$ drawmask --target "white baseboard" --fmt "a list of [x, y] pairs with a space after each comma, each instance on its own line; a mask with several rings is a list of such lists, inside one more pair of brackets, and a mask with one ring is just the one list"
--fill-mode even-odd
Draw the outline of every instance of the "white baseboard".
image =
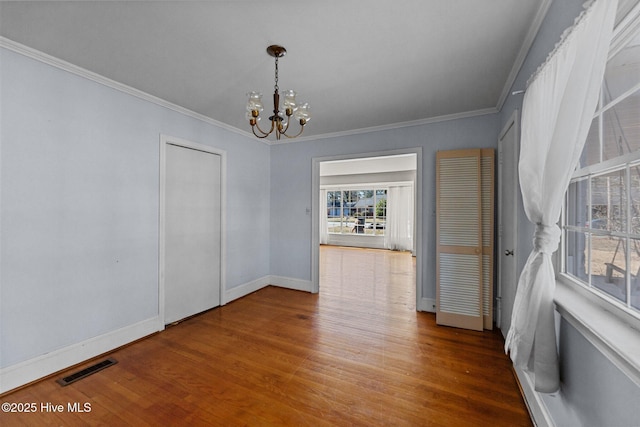
[[547, 407], [539, 393], [535, 391], [535, 386], [532, 379], [528, 373], [521, 369], [514, 367], [515, 372], [522, 391], [524, 395], [524, 399], [530, 415], [535, 426], [538, 427], [554, 427], [555, 424], [549, 412]]
[[270, 276], [265, 276], [263, 277], [227, 290], [225, 291], [224, 296], [224, 300], [220, 303], [223, 305], [252, 293], [265, 287], [270, 284]]
[[[19, 363], [5, 368], [0, 369], [0, 393], [4, 393], [80, 363], [113, 350], [117, 348], [164, 329], [164, 326], [158, 316], [105, 334]], [[271, 276], [266, 276], [225, 291], [223, 304], [233, 301], [269, 285], [271, 280]]]
[[430, 312], [436, 313], [436, 300], [431, 298], [421, 298], [418, 302], [418, 304], [417, 311]]
[[[9, 391], [100, 355], [164, 329], [164, 325], [157, 316], [122, 328], [46, 354], [0, 369], [0, 394]], [[228, 290], [224, 294], [223, 305], [270, 285], [301, 291], [312, 292], [312, 281], [272, 275], [263, 277]], [[435, 299], [422, 298], [418, 311], [435, 311]]]
[[42, 378], [110, 351], [161, 330], [159, 318], [155, 317], [84, 341], [4, 368], [0, 369], [0, 393], [4, 393]]
[[302, 291], [312, 292], [312, 282], [307, 280], [298, 279], [281, 276], [269, 275], [233, 288], [226, 291], [224, 296], [224, 300], [223, 304], [225, 304], [259, 290], [269, 285], [273, 286]]
[[286, 277], [272, 275], [270, 278], [270, 283], [271, 285], [289, 289], [304, 291], [308, 292], [312, 292], [312, 282], [309, 280], [305, 280]]

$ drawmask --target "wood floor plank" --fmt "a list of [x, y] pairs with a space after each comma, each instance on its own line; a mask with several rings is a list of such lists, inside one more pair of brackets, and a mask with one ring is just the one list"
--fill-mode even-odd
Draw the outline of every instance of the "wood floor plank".
[[[63, 388], [50, 378], [2, 397], [2, 402], [50, 402], [57, 404], [90, 403], [92, 412], [16, 414], [0, 413], [1, 426], [38, 425], [98, 425], [343, 426], [465, 426], [469, 425], [532, 426], [503, 348], [503, 339], [498, 331], [475, 332], [436, 326], [434, 314], [415, 312], [415, 261], [408, 253], [322, 246], [320, 293], [316, 295], [270, 286], [231, 303], [192, 318], [110, 354], [119, 363]], [[62, 377], [85, 366], [81, 366], [55, 377]]]

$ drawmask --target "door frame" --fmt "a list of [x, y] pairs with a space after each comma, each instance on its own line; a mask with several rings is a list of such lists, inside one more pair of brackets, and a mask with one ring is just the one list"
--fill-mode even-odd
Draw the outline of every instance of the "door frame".
[[226, 290], [226, 238], [227, 166], [227, 152], [221, 149], [160, 133], [159, 161], [160, 159], [159, 170], [159, 271], [158, 277], [159, 281], [158, 288], [158, 330], [165, 330], [165, 267], [166, 233], [166, 168], [167, 146], [172, 145], [220, 156], [220, 172], [221, 176], [220, 201], [220, 236], [221, 240], [220, 255], [220, 306], [227, 304], [225, 296]]
[[415, 235], [414, 243], [416, 260], [416, 310], [421, 311], [433, 311], [433, 300], [423, 301], [422, 277], [423, 273], [423, 188], [423, 172], [422, 147], [363, 153], [312, 158], [311, 227], [311, 293], [319, 293], [319, 288], [320, 246], [319, 229], [320, 163], [329, 161], [388, 156], [402, 154], [416, 154], [416, 181], [414, 189], [415, 193], [414, 231]]
[[[513, 156], [515, 177], [512, 198], [514, 217], [513, 221], [514, 225], [512, 245], [508, 245], [514, 250], [515, 272], [514, 270], [516, 284], [517, 282], [517, 267], [518, 219], [518, 191], [519, 187], [518, 180], [519, 137], [519, 111], [517, 108], [509, 118], [499, 135], [498, 142], [498, 187], [497, 191], [498, 207], [497, 260], [498, 258], [497, 269], [496, 323], [496, 327], [502, 331], [503, 320], [502, 299], [502, 274], [504, 250], [502, 237], [503, 231], [503, 207], [502, 192], [504, 180], [502, 176], [503, 169], [502, 165], [504, 161], [503, 154], [503, 140], [507, 133], [513, 128], [514, 132], [514, 143]], [[506, 335], [506, 330], [502, 332]]]

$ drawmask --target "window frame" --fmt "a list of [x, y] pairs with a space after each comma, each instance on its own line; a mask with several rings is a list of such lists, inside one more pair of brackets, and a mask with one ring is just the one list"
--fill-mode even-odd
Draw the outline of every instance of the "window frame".
[[[566, 216], [568, 193], [565, 197], [562, 218], [561, 262], [559, 274], [576, 283], [587, 288], [611, 303], [624, 310], [628, 310], [631, 314], [640, 319], [640, 306], [634, 307], [630, 298], [632, 285], [631, 280], [632, 270], [629, 266], [631, 261], [629, 251], [625, 251], [625, 259], [624, 263], [626, 267], [625, 282], [625, 301], [614, 298], [592, 283], [592, 274], [588, 273], [587, 281], [582, 280], [574, 274], [567, 272], [567, 232], [583, 233], [588, 236], [599, 237], [610, 237], [622, 239], [628, 248], [632, 240], [640, 241], [640, 234], [634, 233], [631, 227], [631, 214], [630, 191], [626, 191], [625, 201], [626, 209], [624, 215], [626, 219], [624, 231], [614, 231], [594, 229], [590, 226], [593, 222], [592, 187], [593, 179], [600, 177], [612, 172], [624, 171], [624, 187], [630, 189], [631, 169], [640, 167], [640, 150], [615, 159], [614, 165], [609, 164], [605, 167], [593, 168], [590, 173], [579, 172], [574, 175], [572, 182], [586, 180], [588, 205], [587, 210], [586, 226], [568, 225]], [[587, 264], [592, 272], [592, 237], [585, 239], [589, 258]]]

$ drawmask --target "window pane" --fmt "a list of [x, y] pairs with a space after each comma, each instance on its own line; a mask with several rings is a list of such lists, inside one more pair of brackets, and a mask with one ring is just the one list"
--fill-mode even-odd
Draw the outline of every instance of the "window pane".
[[586, 227], [588, 219], [588, 179], [582, 179], [571, 183], [567, 193], [567, 202], [566, 225], [580, 227]]
[[345, 223], [344, 226], [348, 228], [347, 232], [353, 230], [355, 233], [356, 229], [356, 218], [355, 205], [357, 201], [357, 191], [343, 191], [343, 215]]
[[599, 163], [601, 162], [601, 146], [599, 134], [599, 119], [597, 116], [592, 122], [581, 156], [580, 161], [577, 167], [580, 168]]
[[355, 208], [355, 214], [357, 221], [356, 229], [356, 233], [371, 234], [371, 232], [366, 230], [366, 222], [370, 203], [367, 197], [368, 190], [361, 190], [357, 192], [356, 202], [354, 206]]
[[626, 232], [627, 207], [625, 184], [625, 170], [621, 169], [604, 175], [593, 177], [591, 191], [592, 216], [591, 225], [591, 229], [621, 232]]
[[631, 219], [631, 233], [640, 235], [640, 164], [630, 165], [630, 185]]
[[640, 271], [640, 240], [632, 239], [630, 244], [631, 248], [630, 256], [631, 268], [631, 297], [630, 302], [633, 307], [640, 310], [640, 279], [639, 275]]
[[603, 113], [603, 120], [604, 159], [608, 160], [640, 149], [640, 90], [633, 94]]
[[591, 235], [591, 265], [592, 285], [619, 300], [625, 302], [626, 300], [626, 287], [625, 283], [626, 269], [626, 243], [624, 238], [620, 238], [609, 236], [601, 236]]
[[566, 254], [566, 272], [583, 281], [588, 283], [588, 279], [586, 271], [587, 261], [587, 243], [586, 234], [581, 232], [567, 231], [566, 234], [565, 250]]
[[328, 225], [327, 223], [329, 233], [339, 233], [341, 230], [341, 191], [327, 191], [327, 217]]
[[372, 225], [375, 230], [375, 235], [384, 235], [386, 221], [387, 203], [387, 190], [376, 190], [375, 211], [375, 221], [373, 225]]
[[638, 75], [640, 75], [640, 33], [623, 49], [608, 61], [605, 72], [603, 88], [605, 104], [618, 97], [638, 83]]

